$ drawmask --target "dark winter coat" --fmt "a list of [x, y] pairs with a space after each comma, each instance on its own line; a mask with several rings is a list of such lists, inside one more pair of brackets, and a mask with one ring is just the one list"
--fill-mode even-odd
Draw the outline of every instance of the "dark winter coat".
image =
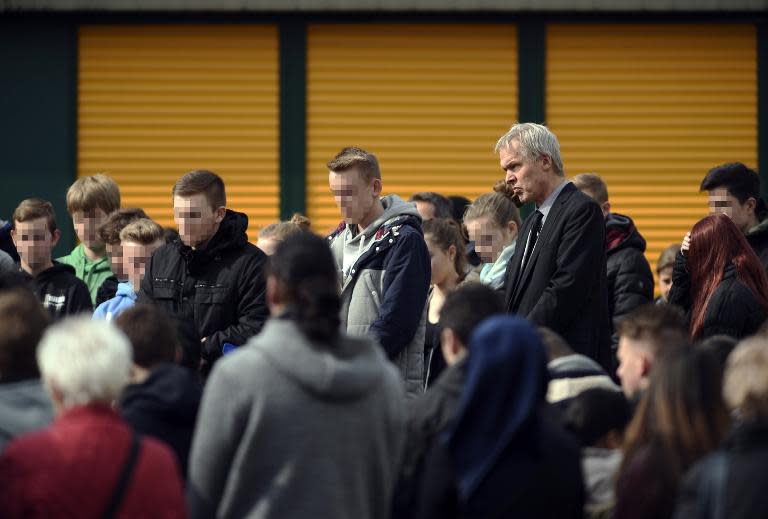
[[[703, 519], [756, 519], [768, 517], [768, 470], [768, 421], [741, 424], [735, 427], [723, 443], [720, 450], [704, 459], [692, 467], [684, 478], [678, 497], [675, 518], [680, 519], [694, 518]], [[724, 472], [720, 481], [715, 477], [717, 463], [723, 463]], [[719, 516], [714, 512], [718, 502], [722, 502], [723, 515]]]
[[228, 210], [218, 230], [204, 249], [193, 250], [180, 241], [164, 245], [154, 252], [148, 264], [137, 302], [155, 302], [176, 319], [181, 343], [184, 348], [184, 364], [197, 367], [196, 357], [200, 356], [210, 364], [221, 356], [224, 343], [241, 346], [251, 337], [259, 333], [268, 314], [265, 298], [265, 280], [263, 272], [266, 256], [261, 250], [249, 243], [246, 234], [248, 220], [245, 214]]
[[54, 262], [53, 266], [34, 277], [21, 269], [20, 272], [26, 279], [29, 287], [38, 297], [53, 319], [57, 320], [69, 315], [74, 315], [85, 312], [91, 313], [93, 309], [89, 291], [85, 283], [75, 276], [75, 269], [68, 265]]
[[[96, 404], [71, 408], [59, 415], [50, 427], [18, 438], [9, 444], [0, 459], [0, 514], [4, 519], [23, 518], [66, 518], [97, 519], [104, 516], [131, 447], [132, 432], [129, 426], [108, 406]], [[147, 437], [141, 437], [133, 472], [115, 516], [119, 518], [160, 517], [169, 519], [187, 517], [178, 465], [170, 450], [158, 441]]]
[[584, 491], [579, 448], [575, 441], [552, 417], [544, 402], [547, 377], [545, 353], [537, 333], [530, 323], [518, 317], [494, 316], [481, 323], [471, 335], [463, 385], [455, 415], [448, 426], [431, 445], [425, 459], [416, 516], [426, 518], [556, 518], [582, 518]]
[[137, 432], [151, 436], [164, 442], [175, 452], [183, 474], [186, 475], [188, 458], [199, 405], [202, 394], [202, 388], [197, 377], [188, 369], [171, 364], [161, 364], [153, 369], [144, 383], [128, 385], [123, 392], [119, 402], [120, 411], [123, 417]]
[[446, 369], [429, 389], [417, 399], [410, 402], [408, 417], [408, 425], [405, 451], [401, 468], [400, 477], [395, 494], [392, 517], [397, 518], [414, 517], [416, 503], [423, 481], [424, 461], [427, 453], [437, 441], [438, 434], [448, 426], [456, 412], [465, 378], [466, 358]]
[[612, 344], [614, 352], [618, 344], [618, 336], [615, 331], [623, 317], [639, 306], [653, 302], [654, 280], [652, 272], [644, 253], [646, 249], [646, 241], [637, 230], [633, 222], [629, 217], [618, 214], [610, 213], [606, 221], [607, 288], [608, 286], [609, 310], [612, 321]]
[[[746, 337], [755, 333], [768, 316], [765, 310], [747, 286], [739, 280], [734, 266], [730, 265], [726, 268], [723, 278], [711, 297], [705, 312], [703, 325], [697, 339], [701, 340], [714, 335], [726, 335], [739, 339]], [[687, 270], [685, 254], [678, 253], [673, 271], [673, 284], [669, 294], [669, 303], [679, 305], [687, 314], [689, 321], [691, 317], [692, 301], [690, 276]]]
[[103, 303], [115, 297], [117, 293], [117, 289], [119, 282], [116, 276], [111, 276], [104, 280], [104, 281], [97, 291], [95, 306], [97, 307]]
[[764, 268], [768, 271], [768, 218], [763, 220], [756, 226], [748, 230], [745, 236], [748, 242], [755, 252]]
[[533, 213], [524, 221], [518, 234], [515, 252], [508, 265], [505, 299], [508, 312], [518, 314], [539, 326], [545, 326], [560, 334], [575, 351], [588, 356], [610, 369], [610, 328], [606, 276], [606, 261], [604, 240], [605, 224], [603, 214], [596, 202], [570, 184], [565, 185], [555, 200], [544, 223], [530, 258], [520, 274], [520, 268], [527, 241], [534, 222]]

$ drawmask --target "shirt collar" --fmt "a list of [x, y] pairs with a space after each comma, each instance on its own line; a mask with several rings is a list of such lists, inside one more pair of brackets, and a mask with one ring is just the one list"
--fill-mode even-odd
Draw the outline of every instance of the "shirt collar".
[[546, 220], [547, 216], [553, 205], [558, 196], [565, 187], [566, 185], [570, 184], [570, 181], [564, 180], [555, 189], [540, 206], [536, 208], [543, 216], [542, 222]]

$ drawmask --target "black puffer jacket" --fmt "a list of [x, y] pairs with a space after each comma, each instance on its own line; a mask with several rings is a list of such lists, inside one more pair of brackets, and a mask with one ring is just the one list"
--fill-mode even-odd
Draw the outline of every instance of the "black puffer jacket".
[[267, 255], [248, 242], [246, 232], [248, 221], [246, 214], [228, 211], [217, 232], [204, 249], [193, 250], [179, 241], [164, 245], [155, 252], [148, 264], [139, 295], [139, 302], [154, 301], [176, 319], [181, 343], [184, 348], [184, 364], [196, 368], [198, 354], [210, 365], [222, 355], [222, 347], [226, 342], [239, 347], [260, 331], [268, 315], [265, 297], [265, 280], [263, 270]]
[[[712, 295], [705, 311], [703, 325], [699, 334], [695, 339], [701, 340], [714, 335], [726, 335], [739, 339], [752, 335], [757, 331], [768, 316], [766, 311], [747, 286], [739, 280], [734, 265], [728, 265], [721, 281]], [[686, 256], [678, 252], [673, 270], [673, 284], [669, 294], [669, 303], [679, 305], [686, 313], [689, 323], [691, 318], [692, 305], [691, 284], [690, 277], [686, 265]]]
[[607, 283], [609, 298], [609, 309], [612, 321], [612, 345], [615, 352], [618, 341], [616, 330], [621, 319], [626, 315], [639, 306], [653, 301], [654, 281], [652, 272], [644, 253], [646, 249], [646, 241], [637, 230], [631, 218], [619, 214], [611, 213], [606, 220]]
[[748, 230], [745, 236], [747, 240], [760, 260], [761, 263], [766, 270], [768, 270], [768, 218], [763, 220], [756, 226]]

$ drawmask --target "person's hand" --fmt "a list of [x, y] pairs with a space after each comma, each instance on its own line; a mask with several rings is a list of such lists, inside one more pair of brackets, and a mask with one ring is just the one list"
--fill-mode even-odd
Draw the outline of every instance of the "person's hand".
[[688, 253], [690, 247], [691, 239], [691, 231], [687, 232], [682, 242], [680, 251], [684, 254], [684, 255]]

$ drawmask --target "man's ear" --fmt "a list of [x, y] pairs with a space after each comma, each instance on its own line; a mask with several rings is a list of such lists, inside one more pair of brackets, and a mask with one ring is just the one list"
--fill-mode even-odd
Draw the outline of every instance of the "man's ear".
[[11, 237], [15, 247], [18, 248], [17, 239], [16, 229], [12, 229], [11, 232]]
[[549, 155], [543, 155], [540, 155], [539, 159], [541, 162], [542, 170], [547, 171], [553, 170], [553, 166], [552, 159]]
[[601, 204], [601, 208], [605, 216], [606, 215], [607, 216], [610, 211], [611, 207], [610, 202], [607, 201]]
[[56, 246], [61, 236], [61, 232], [58, 228], [52, 233], [51, 246], [52, 248]]
[[457, 333], [453, 330], [449, 328], [444, 328], [441, 333], [441, 349], [445, 360], [448, 365], [451, 365], [460, 359], [465, 349]]
[[750, 197], [745, 201], [744, 205], [748, 212], [754, 213], [756, 212], [757, 204], [758, 206], [757, 201], [754, 197]]
[[375, 197], [379, 197], [381, 194], [383, 187], [382, 180], [378, 178], [375, 178], [371, 183], [371, 187], [372, 195]]
[[226, 214], [226, 208], [225, 206], [221, 206], [216, 209], [215, 214], [216, 223], [221, 223], [223, 220]]
[[641, 373], [643, 377], [647, 378], [650, 376], [650, 372], [652, 367], [652, 363], [651, 359], [647, 356], [643, 354], [641, 361]]

